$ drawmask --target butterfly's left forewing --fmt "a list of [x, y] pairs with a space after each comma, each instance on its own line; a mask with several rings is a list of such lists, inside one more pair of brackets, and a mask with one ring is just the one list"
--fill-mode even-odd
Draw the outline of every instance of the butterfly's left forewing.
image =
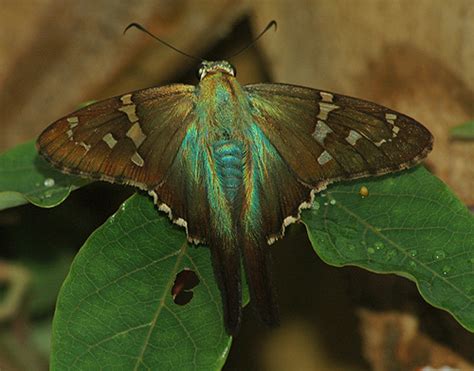
[[302, 182], [316, 189], [323, 187], [332, 181], [358, 178], [373, 175], [380, 175], [408, 168], [422, 160], [431, 149], [433, 138], [429, 131], [420, 124], [407, 116], [370, 102], [318, 90], [285, 84], [256, 84], [245, 86], [253, 111], [253, 117], [283, 159]]
[[117, 183], [134, 185], [146, 190], [150, 190], [163, 181], [176, 156], [189, 124], [193, 121], [194, 86], [177, 84], [158, 88], [146, 89], [101, 101], [76, 111], [52, 124], [38, 138], [37, 145], [40, 153], [54, 165], [64, 172]]

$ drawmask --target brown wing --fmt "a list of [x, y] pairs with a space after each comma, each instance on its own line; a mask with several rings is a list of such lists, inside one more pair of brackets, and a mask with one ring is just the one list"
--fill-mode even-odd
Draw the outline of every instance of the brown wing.
[[81, 109], [51, 124], [38, 138], [37, 145], [39, 152], [56, 167], [65, 172], [117, 183], [130, 184], [149, 190], [162, 182], [178, 151], [189, 124], [193, 119], [194, 86], [177, 84], [163, 87], [146, 89], [101, 101]]
[[380, 175], [410, 167], [424, 158], [431, 149], [433, 139], [429, 131], [420, 124], [407, 116], [370, 102], [318, 90], [291, 85], [277, 84], [258, 84], [244, 86], [254, 110], [253, 117], [288, 165], [301, 181], [315, 188], [332, 181], [344, 179], [352, 179], [372, 175]]

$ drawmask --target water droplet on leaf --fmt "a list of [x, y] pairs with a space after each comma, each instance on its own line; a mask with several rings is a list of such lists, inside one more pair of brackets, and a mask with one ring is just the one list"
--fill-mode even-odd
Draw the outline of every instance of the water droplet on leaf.
[[319, 203], [315, 201], [312, 206], [312, 209], [315, 210], [319, 210], [320, 206], [320, 205]]
[[411, 250], [409, 250], [408, 253], [411, 257], [416, 257], [418, 252], [416, 251], [418, 250], [413, 249]]
[[416, 268], [417, 264], [415, 263], [417, 262], [411, 261], [410, 260], [409, 265], [411, 268]]
[[47, 187], [51, 187], [55, 185], [55, 183], [54, 179], [50, 178], [48, 178], [44, 180], [44, 186]]
[[368, 249], [367, 247], [367, 252], [370, 254], [374, 254], [375, 253], [375, 249], [373, 247], [369, 247]]
[[446, 255], [444, 251], [440, 250], [437, 250], [434, 255], [434, 259], [439, 260], [444, 259]]
[[448, 275], [451, 270], [451, 267], [449, 266], [444, 266], [442, 269], [442, 274], [446, 276], [447, 275]]
[[331, 205], [335, 205], [336, 204], [336, 200], [335, 199], [331, 199], [330, 202]]
[[376, 250], [380, 250], [384, 248], [385, 247], [383, 243], [381, 242], [376, 242], [374, 245]]

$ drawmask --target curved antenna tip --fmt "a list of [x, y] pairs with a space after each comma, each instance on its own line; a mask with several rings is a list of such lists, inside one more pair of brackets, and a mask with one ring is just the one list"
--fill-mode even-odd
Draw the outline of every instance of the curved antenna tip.
[[278, 26], [276, 20], [271, 20], [267, 26], [266, 29], [268, 29], [272, 27], [274, 27], [274, 30], [277, 31]]
[[239, 50], [235, 53], [227, 57], [227, 58], [231, 58], [236, 56], [244, 51], [249, 48], [257, 42], [270, 28], [274, 27], [276, 32], [277, 28], [277, 23], [275, 20], [271, 20], [260, 34], [256, 37], [248, 44], [246, 46]]
[[159, 38], [153, 34], [140, 24], [138, 23], [132, 22], [124, 29], [123, 34], [125, 34], [129, 29], [133, 27], [136, 28], [145, 33], [159, 42], [177, 52], [185, 56], [196, 60], [201, 61], [204, 59], [189, 54], [182, 51], [165, 41]]
[[128, 30], [133, 27], [137, 28], [142, 30], [143, 28], [144, 27], [139, 24], [134, 22], [131, 23], [127, 26], [125, 28], [123, 32], [124, 36]]

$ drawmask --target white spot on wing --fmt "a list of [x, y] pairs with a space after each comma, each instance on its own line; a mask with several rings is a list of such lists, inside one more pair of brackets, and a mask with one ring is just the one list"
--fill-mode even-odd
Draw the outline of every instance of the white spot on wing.
[[319, 112], [317, 116], [318, 118], [322, 120], [326, 120], [330, 112], [340, 107], [336, 105], [330, 103], [320, 102], [319, 105]]
[[81, 143], [77, 143], [82, 147], [86, 150], [87, 153], [91, 148], [91, 145], [89, 145], [84, 142], [79, 142]]
[[138, 121], [133, 125], [131, 127], [126, 134], [126, 136], [130, 138], [138, 149], [140, 146], [146, 138], [146, 136], [143, 132]]
[[378, 142], [374, 142], [374, 144], [378, 147], [379, 147], [383, 144], [387, 142], [385, 139], [383, 139]]
[[386, 120], [393, 125], [394, 125], [395, 120], [397, 119], [397, 115], [395, 114], [390, 113], [386, 113], [385, 116]]
[[109, 134], [104, 135], [103, 140], [109, 147], [111, 150], [117, 144], [117, 140], [115, 139], [111, 133], [107, 133]]
[[361, 138], [362, 138], [362, 135], [357, 132], [353, 130], [350, 130], [348, 136], [345, 138], [347, 142], [353, 146], [355, 146], [357, 141]]
[[290, 225], [291, 224], [295, 223], [295, 222], [299, 219], [293, 216], [289, 216], [284, 219], [283, 224], [285, 227]]
[[[158, 209], [166, 213], [171, 213], [171, 208], [167, 205], [163, 203], [162, 203], [158, 205]], [[156, 193], [153, 192], [154, 194], [155, 203], [157, 203]]]
[[325, 164], [334, 158], [330, 155], [326, 150], [321, 153], [317, 160], [320, 165], [324, 165]]
[[78, 125], [79, 121], [78, 117], [76, 116], [72, 117], [70, 117], [66, 119], [68, 121], [70, 129], [72, 129]]
[[325, 139], [328, 134], [333, 132], [332, 130], [324, 121], [318, 120], [317, 125], [316, 123], [315, 129], [312, 135], [316, 140], [318, 143], [323, 144]]
[[329, 102], [329, 103], [333, 102], [333, 98], [334, 98], [333, 94], [326, 92], [322, 92], [322, 91], [319, 93], [321, 98], [322, 102]]
[[187, 221], [182, 218], [178, 218], [174, 219], [173, 217], [171, 208], [167, 205], [166, 204], [159, 201], [158, 196], [155, 191], [148, 191], [149, 195], [153, 197], [154, 202], [158, 207], [159, 210], [164, 212], [167, 213], [169, 218], [176, 224], [180, 226], [185, 228], [187, 236], [188, 241], [196, 244], [200, 243], [200, 241], [189, 236], [188, 234]]
[[131, 99], [132, 95], [133, 94], [126, 94], [124, 95], [120, 98], [123, 104], [126, 105], [132, 105], [133, 103]]
[[72, 142], [73, 138], [73, 130], [71, 129], [69, 129], [66, 133], [70, 141], [71, 140]]
[[129, 121], [133, 123], [138, 121], [139, 119], [137, 115], [136, 114], [136, 106], [133, 104], [129, 104], [131, 105], [125, 105], [117, 109], [120, 111], [126, 113]]
[[179, 226], [183, 227], [187, 227], [187, 223], [184, 219], [180, 218], [178, 218], [173, 221], [173, 222]]
[[397, 126], [395, 126], [395, 120], [397, 119], [397, 115], [395, 114], [390, 113], [386, 113], [385, 116], [386, 121], [390, 124], [392, 125], [392, 136], [393, 138], [397, 137], [398, 133], [400, 130], [401, 129]]
[[144, 161], [142, 157], [137, 153], [139, 152], [136, 152], [132, 155], [131, 160], [134, 164], [135, 164], [140, 167], [143, 167], [144, 163]]
[[299, 205], [297, 214], [295, 215], [289, 216], [284, 219], [281, 229], [281, 232], [277, 235], [270, 236], [267, 240], [267, 242], [270, 246], [272, 244], [280, 238], [284, 236], [286, 227], [291, 224], [297, 222], [300, 218], [301, 210], [308, 209], [312, 207], [314, 201], [315, 193], [316, 193], [326, 188], [327, 184], [322, 183], [318, 189], [312, 189], [310, 192], [309, 200], [303, 202]]

